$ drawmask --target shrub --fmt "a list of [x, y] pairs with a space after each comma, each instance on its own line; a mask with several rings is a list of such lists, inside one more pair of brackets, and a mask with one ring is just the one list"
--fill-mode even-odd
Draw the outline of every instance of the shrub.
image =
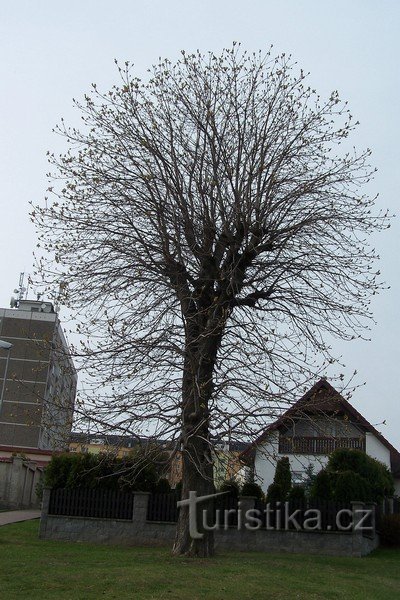
[[290, 491], [288, 495], [288, 498], [292, 500], [301, 500], [305, 499], [306, 495], [306, 491], [304, 486], [302, 485], [294, 485]]
[[394, 492], [394, 487], [393, 476], [387, 467], [382, 463], [361, 451], [357, 450], [338, 449], [331, 454], [327, 466], [327, 470], [338, 473], [350, 471], [359, 475], [365, 480], [370, 491], [368, 496], [368, 500], [379, 502], [386, 496], [391, 496]]
[[69, 457], [75, 457], [75, 455], [59, 454], [61, 455], [53, 455], [44, 472], [44, 485], [53, 488], [63, 488], [67, 487], [66, 483], [70, 469], [70, 464], [69, 460], [73, 459]]
[[249, 482], [244, 484], [241, 491], [241, 495], [244, 496], [252, 496], [257, 498], [258, 499], [262, 499], [263, 495], [263, 491], [261, 487], [257, 484], [253, 482]]
[[304, 485], [306, 496], [309, 496], [316, 477], [315, 470], [315, 466], [311, 463], [309, 463], [305, 471], [305, 473], [306, 477], [303, 485]]
[[146, 458], [133, 456], [124, 460], [120, 466], [121, 474], [118, 481], [120, 489], [124, 491], [145, 491], [150, 492], [156, 489], [158, 478], [157, 468], [154, 463], [148, 461]]
[[391, 546], [400, 547], [400, 514], [394, 514], [390, 515], [383, 515], [380, 526], [380, 538], [383, 545]]
[[114, 461], [115, 459], [106, 454], [99, 454], [95, 455], [90, 453], [76, 455], [77, 460], [72, 462], [70, 473], [67, 480], [67, 487], [82, 487], [97, 488], [118, 489], [118, 475], [114, 472], [119, 469]]
[[332, 453], [326, 467], [315, 478], [311, 488], [310, 495], [314, 497], [345, 502], [360, 500], [366, 502], [370, 501], [379, 502], [386, 496], [393, 494], [394, 488], [392, 475], [386, 466], [359, 450], [338, 449]]
[[74, 488], [78, 487], [112, 489], [119, 489], [125, 491], [139, 490], [144, 491], [152, 491], [156, 486], [159, 479], [159, 474], [156, 463], [149, 458], [143, 451], [138, 451], [131, 456], [121, 459], [105, 454], [73, 454], [69, 453], [54, 455], [45, 470], [45, 485], [54, 488]]
[[224, 482], [221, 484], [219, 491], [224, 492], [229, 492], [230, 495], [234, 497], [238, 497], [239, 495], [239, 487], [238, 483], [234, 480], [228, 480]]
[[279, 500], [285, 501], [287, 497], [291, 488], [291, 475], [289, 457], [283, 457], [278, 460], [276, 467], [274, 479], [273, 483], [280, 486], [282, 496]]
[[312, 498], [327, 499], [331, 499], [334, 485], [332, 473], [328, 472], [325, 468], [316, 475], [310, 489], [310, 495]]
[[166, 478], [162, 478], [156, 483], [154, 491], [158, 493], [168, 493], [171, 491], [171, 487], [169, 482]]
[[267, 502], [271, 502], [284, 501], [285, 500], [282, 488], [280, 484], [276, 483], [272, 483], [268, 488], [266, 496], [266, 500]]
[[334, 484], [334, 488], [332, 493], [333, 499], [339, 502], [344, 502], [348, 503], [352, 501], [357, 501], [366, 502], [371, 500], [371, 488], [366, 480], [357, 473], [352, 471], [344, 471], [336, 475]]

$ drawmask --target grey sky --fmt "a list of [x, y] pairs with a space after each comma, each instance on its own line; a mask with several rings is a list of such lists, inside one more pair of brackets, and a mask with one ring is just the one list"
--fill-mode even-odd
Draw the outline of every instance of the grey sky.
[[[107, 89], [118, 80], [113, 58], [132, 61], [139, 76], [160, 56], [176, 59], [180, 50], [219, 50], [237, 40], [248, 50], [266, 49], [272, 42], [277, 52], [291, 53], [305, 71], [311, 71], [310, 82], [322, 95], [337, 89], [361, 124], [353, 142], [359, 147], [368, 146], [374, 150], [373, 160], [379, 171], [369, 193], [380, 192], [380, 204], [397, 212], [400, 177], [399, 162], [399, 52], [400, 4], [394, 0], [333, 1], [303, 0], [264, 1], [220, 0], [156, 0], [150, 1], [44, 0], [5, 2], [0, 2], [0, 174], [1, 180], [0, 203], [0, 306], [7, 307], [12, 291], [17, 285], [20, 271], [30, 272], [36, 235], [28, 217], [28, 201], [41, 201], [46, 189], [46, 151], [65, 147], [51, 131], [62, 115], [68, 123], [77, 122], [78, 116], [72, 108], [72, 97], [80, 98], [93, 82]], [[373, 328], [371, 343], [336, 344], [348, 367], [348, 373], [357, 368], [359, 383], [366, 381], [366, 386], [356, 392], [352, 403], [374, 424], [387, 419], [387, 426], [377, 427], [400, 449], [400, 414], [398, 385], [400, 333], [399, 219], [395, 219], [389, 231], [377, 237], [376, 244], [382, 257], [380, 268], [391, 289], [374, 300], [374, 311], [378, 325]]]

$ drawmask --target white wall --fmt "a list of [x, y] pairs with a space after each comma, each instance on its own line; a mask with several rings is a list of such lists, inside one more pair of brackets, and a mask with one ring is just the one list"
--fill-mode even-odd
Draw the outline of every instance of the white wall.
[[384, 464], [390, 469], [391, 465], [390, 458], [390, 452], [374, 435], [370, 433], [366, 433], [366, 453], [373, 458], [378, 460]]
[[314, 467], [313, 473], [316, 474], [323, 468], [326, 466], [329, 457], [326, 455], [287, 455], [283, 454], [279, 456], [288, 456], [292, 473], [300, 473], [305, 475], [306, 470], [310, 464]]
[[284, 456], [288, 456], [292, 473], [296, 473], [300, 472], [305, 474], [307, 468], [311, 463], [314, 467], [314, 474], [316, 474], [327, 464], [328, 456], [324, 455], [309, 455], [279, 454], [278, 450], [279, 446], [279, 432], [272, 432], [266, 441], [256, 449], [255, 462], [255, 479], [261, 486], [265, 493], [269, 485], [273, 482], [277, 461]]
[[262, 488], [264, 492], [265, 492], [270, 484], [273, 480], [275, 472], [276, 463], [279, 457], [278, 450], [278, 444], [279, 436], [278, 432], [272, 432], [264, 443], [256, 449], [254, 468], [255, 472], [255, 480]]

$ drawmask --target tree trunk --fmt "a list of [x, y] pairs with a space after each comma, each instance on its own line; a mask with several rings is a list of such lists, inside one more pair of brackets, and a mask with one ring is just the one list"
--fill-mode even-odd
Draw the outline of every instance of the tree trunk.
[[[196, 520], [196, 527], [198, 531], [203, 537], [200, 539], [193, 539], [190, 534], [189, 527], [189, 508], [186, 506], [181, 506], [177, 525], [175, 541], [172, 554], [196, 557], [208, 557], [214, 555], [214, 539], [213, 532], [205, 530], [203, 524], [203, 511], [205, 511], [206, 524], [212, 525], [213, 515], [213, 506], [212, 501], [197, 503]], [[183, 454], [182, 498], [188, 498], [190, 491], [196, 491], [198, 496], [208, 495], [214, 493], [213, 474], [213, 466], [208, 461], [201, 466], [190, 457], [187, 449]], [[196, 441], [196, 447], [205, 457], [210, 451], [208, 444], [204, 444], [199, 438]], [[204, 471], [208, 471], [207, 475]]]
[[[214, 493], [212, 449], [209, 432], [209, 402], [212, 394], [213, 384], [213, 375], [217, 353], [220, 341], [220, 336], [212, 335], [198, 346], [196, 341], [193, 346], [197, 351], [188, 350], [185, 360], [182, 391], [182, 499], [189, 498], [189, 491], [195, 491], [199, 497]], [[212, 556], [214, 552], [214, 532], [204, 529], [203, 518], [208, 526], [213, 525], [213, 499], [197, 503], [197, 530], [202, 535], [202, 539], [194, 539], [190, 536], [189, 525], [189, 510], [187, 506], [180, 507], [173, 553], [177, 555], [204, 557]], [[201, 338], [196, 331], [196, 340]]]

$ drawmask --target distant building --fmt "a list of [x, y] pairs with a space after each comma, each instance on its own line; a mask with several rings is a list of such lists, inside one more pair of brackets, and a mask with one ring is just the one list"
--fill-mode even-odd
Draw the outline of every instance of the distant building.
[[[147, 438], [99, 433], [92, 433], [72, 432], [69, 447], [70, 452], [100, 454], [98, 453], [112, 454], [120, 458], [126, 457], [133, 454], [138, 447], [150, 443], [158, 444], [161, 450], [170, 456], [166, 477], [173, 489], [182, 480], [182, 454], [180, 450], [176, 451], [176, 443], [172, 443], [165, 440], [154, 440]], [[218, 488], [225, 480], [234, 479], [240, 484], [244, 483], [243, 472], [243, 464], [239, 458], [241, 453], [248, 445], [243, 442], [231, 442], [215, 440], [213, 444], [214, 474], [214, 483]]]
[[147, 440], [141, 440], [137, 437], [100, 433], [94, 433], [72, 432], [70, 438], [69, 447], [69, 451], [74, 453], [111, 454], [119, 458], [127, 457], [132, 454], [133, 450], [136, 449], [141, 441], [144, 443]]
[[10, 452], [33, 455], [35, 449], [48, 462], [52, 451], [68, 449], [77, 383], [77, 376], [58, 317], [51, 303], [38, 300], [19, 300], [15, 309], [0, 309], [0, 340], [12, 344], [10, 351], [0, 348], [0, 390], [2, 394], [0, 410], [0, 456], [8, 456]]
[[[241, 459], [241, 454], [247, 446], [246, 442], [221, 440], [213, 440], [213, 448], [212, 452], [213, 464], [213, 474], [214, 484], [217, 489], [225, 482], [229, 480], [235, 480], [240, 486], [245, 482], [247, 472]], [[183, 464], [181, 451], [173, 451], [168, 477], [171, 487], [175, 488], [182, 479]]]

